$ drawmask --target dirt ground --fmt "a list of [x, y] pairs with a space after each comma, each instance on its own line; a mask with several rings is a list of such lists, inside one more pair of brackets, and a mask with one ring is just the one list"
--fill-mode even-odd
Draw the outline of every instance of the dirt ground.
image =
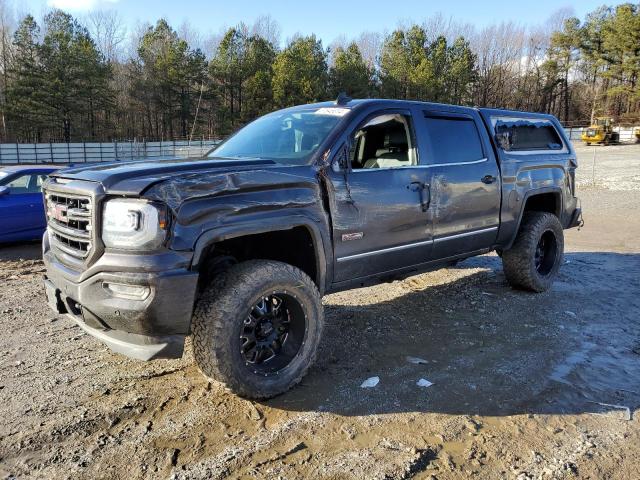
[[[403, 281], [326, 296], [327, 325], [318, 361], [298, 388], [262, 404], [242, 400], [203, 378], [193, 364], [190, 348], [184, 360], [141, 363], [112, 353], [65, 318], [54, 316], [47, 308], [40, 281], [43, 271], [38, 244], [0, 248], [0, 474], [8, 478], [196, 478], [440, 479], [479, 478], [549, 479], [553, 478], [636, 479], [640, 477], [640, 206], [640, 146], [579, 147], [580, 168], [578, 182], [586, 226], [566, 232], [566, 259], [554, 289], [541, 295], [512, 290], [505, 282], [498, 256], [490, 255], [469, 259], [452, 268], [412, 277]], [[376, 375], [381, 379], [376, 388], [362, 389], [361, 382]], [[434, 384], [427, 388], [415, 385], [422, 378]], [[425, 361], [412, 364], [406, 357], [417, 357]]]

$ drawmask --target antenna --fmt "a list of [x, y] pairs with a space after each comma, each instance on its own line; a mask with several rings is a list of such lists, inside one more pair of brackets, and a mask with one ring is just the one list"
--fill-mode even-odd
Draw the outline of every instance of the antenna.
[[340, 92], [335, 102], [338, 105], [345, 105], [353, 99], [345, 93], [347, 92]]

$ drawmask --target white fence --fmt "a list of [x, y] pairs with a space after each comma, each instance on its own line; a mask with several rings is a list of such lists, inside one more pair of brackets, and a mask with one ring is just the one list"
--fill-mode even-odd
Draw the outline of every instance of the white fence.
[[[54, 164], [103, 162], [110, 161], [166, 157], [197, 157], [203, 155], [219, 143], [219, 140], [205, 140], [183, 141], [143, 142], [132, 141], [95, 143], [91, 142], [73, 143], [0, 144], [0, 165], [55, 163]], [[629, 143], [637, 141], [634, 132], [636, 127], [614, 127], [614, 131], [619, 132], [620, 142]], [[585, 127], [572, 127], [564, 129], [571, 141], [580, 141], [580, 137]]]
[[0, 165], [53, 163], [57, 164], [72, 163], [86, 163], [176, 156], [183, 157], [195, 157], [203, 155], [220, 142], [216, 140], [204, 140], [182, 141], [149, 142], [138, 142], [134, 141], [93, 143], [94, 142], [70, 143], [0, 144]]

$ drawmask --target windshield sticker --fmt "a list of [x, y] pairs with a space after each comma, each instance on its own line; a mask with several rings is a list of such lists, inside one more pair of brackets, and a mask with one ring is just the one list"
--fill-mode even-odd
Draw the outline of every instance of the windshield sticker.
[[317, 115], [329, 115], [334, 116], [341, 117], [348, 113], [351, 110], [347, 108], [331, 107], [324, 107], [320, 108], [314, 112]]

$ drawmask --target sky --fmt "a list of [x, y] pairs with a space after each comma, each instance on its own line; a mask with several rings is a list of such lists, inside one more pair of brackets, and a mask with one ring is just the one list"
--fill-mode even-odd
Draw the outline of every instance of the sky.
[[324, 0], [317, 1], [299, 0], [88, 0], [13, 0], [19, 11], [30, 11], [37, 15], [52, 7], [57, 7], [74, 14], [81, 14], [95, 8], [116, 9], [132, 26], [141, 22], [155, 23], [158, 18], [165, 16], [174, 27], [186, 21], [203, 34], [215, 33], [224, 28], [244, 22], [250, 25], [257, 16], [268, 14], [281, 25], [283, 41], [298, 33], [306, 34], [315, 33], [327, 44], [339, 37], [353, 38], [363, 31], [390, 31], [400, 23], [419, 22], [437, 13], [458, 23], [468, 23], [479, 27], [504, 21], [512, 21], [524, 25], [544, 23], [559, 8], [571, 8], [579, 18], [603, 4], [603, 0], [537, 0], [493, 1], [451, 0], [447, 1], [413, 0]]

